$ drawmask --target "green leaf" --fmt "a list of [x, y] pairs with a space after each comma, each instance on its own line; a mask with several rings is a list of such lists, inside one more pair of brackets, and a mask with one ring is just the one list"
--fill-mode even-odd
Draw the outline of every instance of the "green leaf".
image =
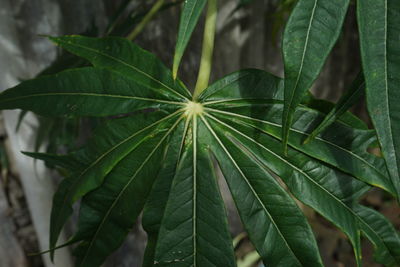
[[283, 83], [281, 79], [264, 71], [252, 69], [245, 69], [233, 73], [217, 81], [200, 94], [198, 98], [199, 102], [204, 102], [204, 105], [219, 104], [229, 105], [229, 102], [238, 101], [248, 102], [252, 100], [258, 100], [262, 101], [274, 99], [282, 99]]
[[[325, 100], [312, 98], [313, 99], [311, 99], [304, 103], [304, 105], [312, 109], [314, 109], [322, 113], [326, 116], [335, 108], [335, 104]], [[352, 128], [363, 129], [365, 130], [369, 128], [367, 124], [359, 118], [350, 112], [346, 112], [336, 119]]]
[[72, 156], [70, 155], [48, 154], [49, 153], [28, 152], [21, 152], [24, 154], [35, 159], [43, 160], [44, 161], [52, 166], [58, 166], [67, 169], [72, 169], [76, 170], [81, 169], [83, 168], [82, 163]]
[[364, 1], [358, 1], [358, 6], [357, 15], [359, 27], [361, 52], [366, 84], [366, 94], [368, 110], [371, 118], [376, 130], [383, 155], [386, 161], [391, 180], [396, 190], [397, 198], [400, 198], [400, 123], [400, 105], [398, 104], [400, 99], [400, 92], [399, 88], [400, 80], [400, 48], [399, 44], [400, 24], [400, 6], [398, 1], [388, 0], [368, 0]]
[[192, 132], [187, 136], [185, 148], [173, 181], [161, 226], [155, 256], [154, 265], [166, 266], [172, 264], [187, 266], [235, 266], [233, 248], [227, 226], [227, 219], [214, 172], [209, 150], [207, 143], [203, 143], [201, 139], [202, 133], [201, 125], [198, 126], [198, 119], [195, 115], [192, 121]]
[[[370, 187], [361, 180], [380, 187], [392, 193], [396, 192], [388, 177], [383, 159], [367, 153], [367, 147], [376, 140], [373, 130], [366, 130], [364, 124], [346, 113], [335, 121], [328, 130], [316, 137], [314, 141], [306, 145], [301, 145], [323, 118], [323, 113], [313, 108], [300, 106], [293, 115], [296, 122], [291, 126], [288, 142], [288, 158], [282, 151], [282, 116], [284, 108], [282, 80], [263, 71], [245, 70], [234, 73], [218, 81], [202, 92], [196, 103], [187, 99], [186, 90], [179, 81], [174, 82], [168, 70], [155, 58], [129, 42], [114, 38], [98, 39], [78, 37], [67, 37], [54, 39], [72, 52], [91, 61], [96, 67], [72, 70], [26, 82], [0, 95], [0, 108], [23, 108], [49, 115], [77, 116], [117, 114], [121, 118], [108, 118], [94, 133], [92, 138], [79, 150], [68, 155], [30, 154], [68, 169], [69, 176], [62, 181], [54, 197], [51, 219], [50, 250], [54, 249], [60, 232], [72, 211], [72, 204], [82, 198], [77, 231], [67, 244], [79, 242], [73, 253], [77, 256], [77, 266], [100, 266], [107, 257], [119, 247], [143, 210], [143, 224], [149, 238], [143, 265], [210, 266], [235, 266], [232, 241], [228, 231], [226, 214], [218, 186], [214, 164], [218, 164], [227, 182], [243, 223], [253, 244], [267, 266], [323, 266], [316, 241], [308, 222], [296, 203], [295, 198], [311, 207], [344, 232], [353, 246], [358, 265], [361, 259], [360, 232], [364, 233], [377, 246], [376, 259], [389, 265], [397, 261], [399, 256], [397, 235], [393, 238], [394, 228], [382, 217], [358, 204], [359, 199]], [[35, 93], [43, 91], [50, 94], [67, 90], [81, 92], [82, 88], [102, 93], [107, 89], [107, 95], [123, 95], [130, 99], [117, 99], [103, 95], [100, 100], [93, 96], [32, 97]], [[64, 108], [78, 103], [77, 111]]]
[[45, 76], [24, 82], [0, 94], [0, 109], [13, 109], [17, 108], [25, 110], [30, 110], [44, 116], [59, 116], [63, 115], [74, 116], [106, 116], [132, 112], [140, 109], [164, 107], [173, 109], [182, 104], [167, 98], [169, 97], [160, 90], [151, 90], [115, 72], [105, 69], [101, 69], [88, 67], [79, 69], [68, 70], [52, 76]]
[[55, 74], [59, 72], [63, 71], [67, 69], [83, 67], [91, 65], [84, 59], [79, 57], [78, 57], [70, 53], [63, 51], [51, 65], [39, 73], [38, 76], [42, 76]]
[[23, 121], [28, 112], [27, 110], [24, 110], [20, 112], [18, 118], [17, 125], [16, 123], [15, 131], [18, 132]]
[[53, 199], [53, 207], [51, 215], [50, 244], [50, 248], [55, 248], [59, 234], [66, 221], [72, 212], [72, 204], [81, 197], [100, 186], [103, 182], [104, 178], [127, 156], [141, 147], [145, 145], [147, 140], [151, 139], [153, 135], [165, 130], [171, 120], [176, 114], [166, 116], [164, 113], [153, 113], [137, 115], [134, 119], [130, 117], [113, 120], [98, 130], [95, 138], [81, 151], [75, 154], [76, 159], [86, 165], [81, 169], [73, 169], [73, 175], [63, 180]]
[[332, 0], [299, 0], [290, 17], [285, 29], [283, 37], [283, 54], [285, 66], [285, 103], [284, 114], [282, 120], [283, 130], [282, 132], [284, 149], [286, 149], [289, 133], [293, 120], [293, 115], [296, 108], [300, 103], [307, 90], [309, 90], [320, 72], [326, 59], [339, 36], [350, 0], [330, 1]]
[[[344, 171], [367, 183], [380, 187], [395, 195], [395, 191], [389, 179], [383, 160], [367, 152], [368, 145], [375, 141], [374, 131], [351, 128], [345, 123], [340, 120], [334, 124], [323, 134], [307, 145], [303, 145], [303, 141], [310, 135], [311, 130], [320, 123], [322, 116], [320, 112], [301, 106], [294, 115], [296, 122], [290, 130], [289, 146], [317, 159], [323, 161]], [[247, 70], [232, 74], [218, 81], [207, 89], [208, 96], [204, 101], [204, 107], [206, 111], [214, 112], [216, 116], [226, 122], [232, 121], [251, 128], [279, 139], [281, 139], [283, 101], [279, 93], [281, 83], [273, 76], [257, 70]], [[249, 89], [245, 93], [240, 92], [244, 84]], [[241, 94], [243, 95], [243, 99], [239, 99]]]
[[357, 223], [358, 219], [356, 215], [346, 203], [353, 197], [364, 193], [366, 188], [363, 183], [355, 181], [351, 184], [340, 181], [349, 178], [332, 169], [326, 167], [317, 161], [315, 161], [295, 151], [289, 150], [289, 157], [285, 158], [281, 150], [281, 143], [275, 139], [266, 135], [262, 135], [256, 132], [247, 130], [238, 124], [227, 124], [217, 119], [212, 114], [207, 115], [216, 122], [224, 127], [224, 135], [232, 136], [232, 142], [237, 143], [243, 150], [247, 150], [251, 154], [253, 159], [258, 161], [260, 166], [264, 166], [269, 171], [276, 173], [286, 184], [294, 196], [305, 204], [311, 207], [342, 230], [349, 238], [353, 246], [357, 261], [359, 262], [361, 258], [360, 237], [360, 230]]
[[[388, 178], [384, 162], [382, 159], [370, 154], [367, 149], [376, 139], [373, 131], [351, 129], [339, 123], [332, 125], [332, 130], [320, 137], [316, 138], [314, 142], [303, 146], [303, 141], [309, 134], [309, 129], [313, 129], [312, 122], [318, 119], [319, 114], [312, 111], [299, 108], [295, 115], [298, 119], [291, 129], [291, 136], [289, 139], [289, 146], [316, 159], [320, 160], [338, 168], [354, 176], [362, 181], [381, 188], [395, 195], [395, 191]], [[214, 112], [216, 117], [220, 118], [225, 123], [232, 122], [237, 123], [256, 132], [263, 133], [275, 138], [280, 139], [280, 135], [281, 125], [279, 125], [279, 121], [283, 107], [283, 103], [274, 103], [269, 105], [265, 105], [225, 109], [220, 109], [206, 108], [207, 111]], [[264, 113], [267, 108], [269, 113]]]
[[360, 224], [363, 232], [374, 245], [375, 249], [374, 257], [376, 261], [385, 265], [386, 266], [400, 266], [400, 237], [398, 233], [394, 228], [392, 224], [381, 214], [374, 210], [360, 205], [356, 205], [354, 209], [357, 214], [361, 217]]
[[152, 186], [153, 182], [156, 177], [161, 166], [161, 161], [163, 156], [165, 143], [171, 132], [173, 132], [182, 120], [182, 117], [171, 124], [164, 125], [160, 131], [154, 132], [153, 135], [124, 157], [105, 178], [102, 186], [84, 197], [82, 201], [80, 215], [80, 220], [78, 224], [78, 231], [75, 238], [84, 240], [75, 251], [78, 258], [77, 266], [99, 266], [107, 256], [121, 245], [130, 228], [132, 228], [137, 217], [142, 210]]
[[208, 142], [212, 141], [212, 149], [224, 174], [244, 225], [249, 236], [264, 262], [268, 266], [323, 266], [319, 255], [317, 246], [310, 227], [301, 211], [290, 197], [271, 175], [260, 165], [259, 160], [252, 155], [247, 148], [239, 144], [233, 138], [232, 129], [218, 129], [214, 122], [207, 122], [207, 117], [202, 119], [208, 130], [210, 136]]
[[155, 249], [156, 247], [161, 224], [164, 216], [166, 206], [170, 193], [171, 186], [182, 151], [184, 143], [189, 126], [189, 121], [187, 118], [183, 130], [177, 131], [171, 137], [167, 145], [165, 156], [163, 160], [163, 165], [161, 169], [150, 193], [146, 204], [143, 211], [142, 224], [148, 235], [148, 239], [142, 266], [147, 267], [153, 266], [154, 262]]
[[208, 0], [186, 0], [184, 4], [183, 9], [181, 15], [179, 29], [178, 34], [173, 63], [173, 78], [176, 79], [180, 63], [186, 48], [194, 29], [197, 24], [201, 14]]
[[156, 91], [160, 91], [170, 99], [181, 100], [187, 100], [191, 98], [191, 94], [181, 82], [173, 79], [170, 70], [165, 67], [155, 56], [144, 50], [126, 39], [114, 37], [100, 38], [92, 38], [80, 36], [65, 36], [61, 37], [50, 37], [51, 40], [70, 52], [86, 59], [91, 62], [94, 66], [107, 68], [119, 73], [141, 85]]
[[362, 71], [353, 82], [350, 89], [342, 96], [332, 110], [328, 113], [324, 119], [318, 126], [303, 143], [306, 144], [315, 138], [319, 134], [325, 130], [351, 107], [364, 95], [365, 89], [365, 83]]

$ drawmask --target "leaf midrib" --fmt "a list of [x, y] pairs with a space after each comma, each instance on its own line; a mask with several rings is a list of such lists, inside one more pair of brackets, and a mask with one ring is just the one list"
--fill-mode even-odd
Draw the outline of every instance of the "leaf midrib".
[[332, 111], [334, 110], [336, 111], [331, 115], [333, 116], [338, 113], [346, 112], [345, 111], [349, 108], [346, 108], [346, 107], [349, 102], [350, 104], [353, 99], [353, 97], [357, 95], [358, 91], [358, 90], [362, 90], [365, 86], [365, 82], [364, 80], [357, 88], [357, 89], [352, 92], [351, 93], [349, 97], [342, 103], [342, 106], [338, 107], [340, 108], [335, 110], [336, 106], [337, 108], [336, 104], [335, 106], [332, 110]]
[[[349, 150], [347, 150], [335, 144], [328, 141], [317, 136], [317, 137], [314, 138], [322, 142], [335, 147], [353, 156], [359, 160], [363, 162], [372, 169], [376, 171], [380, 176], [385, 177], [382, 173], [367, 161], [363, 158]], [[278, 127], [282, 128], [283, 127], [279, 124], [274, 123], [258, 119], [257, 119], [243, 115], [225, 111], [214, 109], [208, 108], [204, 108], [213, 112], [221, 113], [226, 115], [230, 115], [245, 119], [251, 120]], [[290, 128], [290, 130], [306, 136], [310, 135], [309, 134], [293, 128]], [[259, 130], [269, 135], [270, 136], [277, 138], [278, 137], [274, 135], [261, 129], [257, 128]], [[253, 126], [249, 125], [246, 122], [246, 126], [254, 128]], [[241, 123], [240, 119], [236, 122]], [[289, 142], [289, 146], [290, 146], [293, 147], [292, 146]], [[296, 149], [294, 146], [293, 148]]]
[[385, 86], [385, 92], [386, 96], [385, 103], [386, 104], [389, 118], [388, 120], [389, 132], [391, 142], [389, 142], [391, 149], [394, 153], [393, 152], [393, 157], [395, 161], [396, 164], [394, 164], [395, 171], [392, 172], [396, 174], [395, 175], [392, 179], [392, 183], [395, 188], [400, 192], [400, 187], [398, 182], [393, 182], [398, 180], [397, 179], [398, 175], [399, 172], [397, 164], [398, 161], [397, 156], [396, 150], [394, 146], [393, 130], [392, 123], [390, 117], [390, 107], [389, 96], [388, 73], [388, 57], [387, 59], [388, 51], [388, 46], [387, 42], [388, 38], [388, 6], [387, 8], [388, 1], [386, 0], [384, 1], [385, 7], [385, 14], [384, 16], [385, 26], [384, 51], [384, 63], [385, 67], [384, 70], [385, 80], [384, 78]]
[[[239, 72], [237, 77], [236, 77], [228, 83], [223, 85], [223, 86], [216, 89], [210, 94], [206, 94], [208, 93], [206, 92], [213, 89], [213, 86], [208, 87], [206, 91], [205, 89], [203, 92], [205, 93], [200, 94], [199, 99], [209, 98], [213, 95], [214, 95], [220, 91], [224, 89], [232, 84], [245, 77], [251, 74], [252, 73], [247, 72], [241, 73]], [[219, 81], [215, 82], [218, 83], [218, 82]], [[202, 103], [205, 104], [207, 103]]]
[[[368, 223], [363, 220], [361, 220], [362, 224], [363, 224], [371, 230], [371, 232], [375, 233], [375, 234], [381, 242], [385, 247], [388, 252], [394, 261], [395, 262], [400, 264], [400, 262], [396, 256], [394, 255], [393, 254], [391, 250], [386, 244], [386, 243], [383, 239], [380, 234], [375, 231]], [[361, 204], [360, 206], [362, 206]]]
[[[358, 215], [351, 209], [346, 205], [337, 197], [332, 193], [326, 189], [321, 185], [312, 179], [309, 175], [299, 168], [279, 155], [274, 152], [270, 150], [260, 143], [244, 134], [225, 123], [217, 119], [211, 115], [207, 114], [208, 116], [224, 126], [240, 135], [254, 143], [258, 146], [265, 150], [269, 153], [273, 155], [277, 158], [284, 162], [295, 170], [297, 171], [305, 177], [324, 191], [335, 200], [343, 206], [347, 210], [357, 219], [362, 221]], [[241, 143], [239, 140], [237, 141]]]
[[[179, 110], [157, 121], [134, 133], [121, 141], [112, 147], [104, 153], [97, 157], [96, 160], [91, 163], [86, 169], [82, 171], [79, 177], [81, 177], [89, 170], [110, 153], [122, 145], [130, 140], [134, 137], [151, 128], [175, 116], [180, 112], [183, 112]], [[145, 139], [146, 137], [142, 138]]]
[[81, 48], [81, 49], [85, 49], [91, 52], [97, 53], [105, 57], [107, 57], [128, 67], [133, 69], [141, 74], [145, 76], [164, 87], [166, 89], [185, 100], [189, 100], [189, 99], [176, 91], [172, 88], [152, 76], [141, 70], [133, 65], [130, 64], [111, 55], [104, 53], [99, 50], [98, 50], [85, 46], [75, 43], [71, 43], [60, 40], [57, 41], [62, 42], [68, 45], [75, 46]]
[[[75, 187], [81, 180], [80, 178], [89, 170], [93, 167], [102, 159], [118, 147], [131, 139], [141, 133], [162, 122], [176, 115], [179, 111], [178, 111], [174, 113], [169, 115], [146, 127], [136, 132], [127, 138], [123, 140], [111, 148], [101, 155], [84, 170], [80, 173], [79, 178], [75, 180], [69, 188], [63, 200], [63, 202], [62, 206], [66, 206], [67, 200], [71, 198], [70, 194], [74, 192], [70, 190]], [[58, 224], [61, 217], [60, 216], [61, 213], [59, 213], [55, 220]], [[144, 137], [139, 144], [143, 141], [142, 140], [146, 139], [146, 137]]]
[[[273, 104], [282, 105], [284, 104], [282, 99], [274, 98], [235, 98], [233, 99], [221, 100], [206, 102], [202, 103], [203, 106], [210, 105], [219, 104], [217, 107], [221, 106], [221, 104], [226, 108], [245, 108], [249, 107], [258, 106], [257, 107], [270, 105]], [[314, 112], [318, 114], [325, 114], [324, 112], [314, 109], [311, 108], [304, 104], [300, 104], [298, 108], [296, 109], [303, 110], [309, 112]], [[239, 100], [252, 101], [261, 101], [256, 103], [246, 102], [229, 104], [229, 102], [241, 101]], [[346, 127], [352, 126], [340, 120], [336, 120], [336, 124], [344, 125]], [[353, 129], [367, 131], [367, 129], [365, 128], [355, 128]], [[203, 107], [206, 109], [214, 109], [216, 108]], [[372, 130], [368, 130], [372, 132], [374, 131]]]
[[104, 224], [109, 215], [112, 211], [114, 207], [119, 200], [122, 195], [132, 182], [133, 182], [137, 175], [141, 170], [147, 162], [148, 162], [155, 152], [164, 141], [175, 128], [179, 123], [182, 119], [182, 115], [171, 127], [167, 132], [161, 139], [150, 153], [142, 163], [131, 178], [130, 178], [128, 182], [122, 189], [112, 203], [110, 207], [107, 211], [96, 231], [93, 237], [91, 240], [80, 265], [82, 266], [86, 259], [94, 243], [94, 241], [97, 237], [97, 236]]
[[115, 98], [132, 99], [146, 101], [162, 103], [174, 105], [186, 105], [182, 102], [168, 101], [167, 100], [155, 99], [139, 97], [132, 96], [118, 95], [107, 94], [91, 93], [78, 93], [62, 92], [58, 92], [56, 93], [43, 93], [33, 94], [15, 97], [13, 98], [9, 98], [0, 102], [1, 103], [5, 103], [23, 99], [35, 97], [52, 96], [85, 96], [104, 97]]
[[[186, 39], [186, 37], [189, 25], [189, 23], [187, 23], [186, 23], [184, 29], [183, 27], [183, 31], [182, 38], [178, 38], [177, 45], [179, 44], [182, 45], [185, 43], [182, 41]], [[189, 15], [189, 18], [193, 16], [192, 15], [195, 9], [197, 2], [196, 0], [196, 3], [192, 5]], [[175, 66], [175, 61], [179, 60], [177, 59], [175, 59], [175, 57], [178, 57], [178, 54], [176, 53], [175, 52], [174, 62], [174, 68], [176, 68], [179, 66]], [[181, 60], [183, 53], [180, 53], [179, 58], [180, 58], [179, 61]], [[186, 22], [186, 21], [187, 20], [181, 20], [184, 22]], [[184, 41], [187, 43], [188, 43], [188, 41]], [[188, 22], [190, 21], [188, 19], [187, 22]]]
[[[262, 207], [263, 209], [270, 219], [272, 223], [284, 242], [289, 250], [300, 265], [301, 267], [301, 262], [296, 255], [287, 242], [286, 239], [281, 232], [275, 221], [272, 217], [268, 210], [257, 194], [253, 187], [248, 180], [247, 176], [243, 173], [241, 169], [221, 141], [207, 121], [204, 116], [201, 116], [201, 118], [204, 123], [212, 135], [216, 140], [218, 143], [222, 148], [239, 172], [240, 174], [246, 182], [246, 183], [257, 200]], [[208, 116], [207, 112], [205, 115]]]
[[192, 130], [193, 138], [193, 227], [193, 254], [194, 260], [193, 258], [194, 267], [198, 266], [197, 265], [197, 117], [195, 113], [193, 116], [193, 132]]
[[[311, 16], [307, 31], [306, 38], [303, 50], [300, 68], [299, 68], [295, 84], [291, 93], [288, 103], [287, 109], [288, 111], [285, 115], [283, 122], [288, 123], [288, 119], [290, 111], [292, 108], [293, 99], [298, 86], [299, 80], [300, 82], [300, 77], [302, 74], [304, 63], [305, 56], [306, 52], [307, 52], [309, 39], [311, 28], [314, 18], [315, 11], [317, 6], [318, 0], [315, 0], [315, 2], [314, 7], [313, 7]], [[290, 129], [290, 125], [287, 125], [288, 130]]]

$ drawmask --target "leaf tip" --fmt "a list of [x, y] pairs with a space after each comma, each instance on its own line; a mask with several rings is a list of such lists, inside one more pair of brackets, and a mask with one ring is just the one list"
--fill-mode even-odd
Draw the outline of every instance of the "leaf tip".
[[25, 151], [21, 151], [19, 152], [26, 156], [31, 157], [32, 157], [32, 152]]
[[177, 79], [177, 75], [179, 67], [180, 61], [179, 63], [179, 59], [175, 56], [174, 58], [172, 72], [173, 79], [175, 80]]
[[315, 137], [315, 136], [313, 133], [311, 134], [304, 140], [302, 144], [305, 145], [306, 145], [312, 141]]
[[38, 34], [37, 36], [39, 37], [46, 38], [50, 39], [52, 36], [47, 34]]
[[284, 140], [282, 148], [283, 148], [283, 155], [286, 157], [288, 154], [288, 144], [287, 140]]
[[57, 46], [58, 46], [60, 42], [59, 37], [52, 36], [49, 35], [45, 37], [51, 41], [51, 42]]

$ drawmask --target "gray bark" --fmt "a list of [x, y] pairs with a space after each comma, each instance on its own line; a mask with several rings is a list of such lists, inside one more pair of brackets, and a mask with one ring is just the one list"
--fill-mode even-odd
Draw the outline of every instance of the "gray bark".
[[8, 214], [9, 210], [4, 192], [0, 187], [0, 237], [1, 235], [0, 244], [0, 260], [1, 258], [0, 266], [8, 266], [23, 267], [28, 266], [26, 258], [23, 251], [14, 234], [15, 230], [13, 223]]
[[[63, 32], [70, 32], [80, 31], [88, 26], [92, 17], [91, 12], [101, 15], [101, 5], [97, 5], [97, 1], [53, 1], [37, 0], [31, 1], [19, 0], [15, 1], [5, 0], [0, 0], [0, 41], [2, 45], [0, 51], [0, 91], [12, 86], [18, 83], [20, 79], [25, 79], [33, 77], [56, 57], [56, 49], [44, 38], [37, 36], [41, 34], [57, 35]], [[32, 114], [22, 123], [20, 131], [15, 132], [15, 127], [18, 120], [18, 111], [3, 111], [5, 128], [9, 138], [9, 156], [18, 172], [31, 214], [34, 227], [38, 238], [40, 250], [48, 250], [49, 228], [49, 215], [54, 188], [53, 179], [43, 165], [39, 163], [35, 166], [33, 160], [22, 155], [20, 151], [32, 151], [33, 147], [37, 122]], [[72, 266], [71, 258], [67, 249], [62, 249], [56, 252], [56, 266], [65, 267]], [[45, 266], [53, 266], [49, 259], [48, 255], [43, 255], [42, 259]], [[20, 253], [15, 253], [16, 260], [24, 260]], [[1, 262], [0, 266], [14, 266]], [[61, 238], [60, 243], [65, 239]]]
[[[10, 205], [9, 201], [6, 195], [5, 188], [6, 177], [8, 170], [1, 171], [0, 178], [0, 245], [0, 266], [10, 266], [23, 267], [27, 266], [27, 261], [22, 248], [17, 239], [15, 226], [11, 216], [12, 211]], [[4, 141], [5, 137], [5, 130], [2, 126], [2, 120], [0, 116], [0, 136]], [[2, 166], [3, 169], [7, 166]]]

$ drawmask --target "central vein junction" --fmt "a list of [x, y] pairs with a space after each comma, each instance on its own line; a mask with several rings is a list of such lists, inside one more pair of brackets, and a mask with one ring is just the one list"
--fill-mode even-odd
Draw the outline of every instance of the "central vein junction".
[[184, 109], [185, 111], [185, 115], [189, 117], [202, 115], [204, 111], [203, 106], [202, 104], [197, 102], [189, 101], [186, 105]]

